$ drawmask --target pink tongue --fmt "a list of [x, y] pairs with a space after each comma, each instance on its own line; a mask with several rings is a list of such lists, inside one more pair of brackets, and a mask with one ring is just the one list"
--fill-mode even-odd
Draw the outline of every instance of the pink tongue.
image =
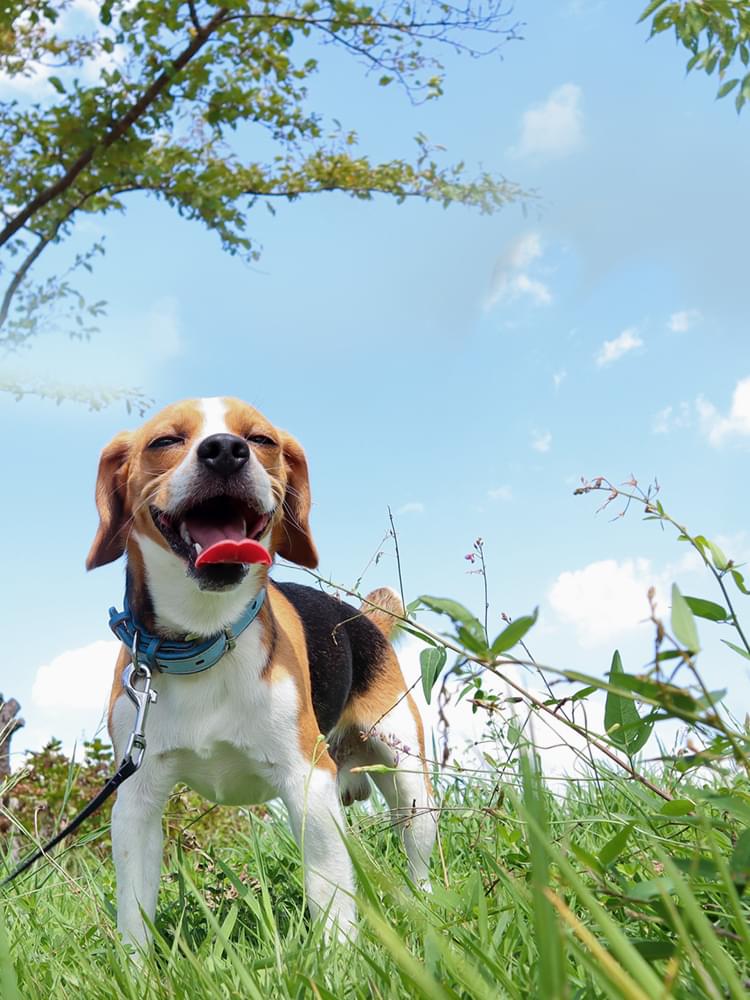
[[240, 541], [225, 538], [204, 549], [196, 559], [195, 566], [199, 567], [205, 564], [222, 563], [243, 563], [247, 564], [256, 563], [271, 564], [271, 557], [267, 550], [258, 542], [246, 538]]
[[223, 540], [231, 540], [239, 542], [245, 539], [245, 520], [239, 515], [233, 519], [220, 524], [211, 523], [198, 517], [189, 517], [184, 521], [192, 540], [200, 544], [204, 550]]

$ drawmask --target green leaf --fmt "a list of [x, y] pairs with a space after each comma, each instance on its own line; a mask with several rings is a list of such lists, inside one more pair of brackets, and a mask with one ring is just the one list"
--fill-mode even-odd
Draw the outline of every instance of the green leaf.
[[571, 696], [570, 700], [573, 702], [585, 699], [595, 692], [598, 688], [592, 685], [589, 685], [579, 690]]
[[[459, 638], [470, 651], [483, 656], [487, 654], [487, 645], [485, 631], [478, 619], [466, 608], [458, 602], [451, 599], [433, 597], [424, 595], [419, 598], [423, 605], [436, 613], [447, 615], [457, 627], [457, 633]], [[461, 626], [466, 631], [461, 632]], [[470, 638], [467, 641], [467, 633]]]
[[743, 575], [737, 569], [732, 569], [730, 572], [735, 583], [740, 592], [747, 596], [750, 596], [750, 592], [745, 584]]
[[479, 656], [485, 656], [487, 653], [487, 646], [483, 632], [481, 637], [478, 637], [462, 625], [456, 626], [456, 633], [457, 637], [464, 648]]
[[490, 655], [497, 656], [510, 649], [520, 641], [534, 625], [538, 617], [538, 606], [531, 615], [517, 618], [508, 625], [494, 640], [490, 648]]
[[664, 804], [660, 810], [661, 815], [673, 817], [687, 815], [695, 811], [695, 803], [688, 799], [675, 799]]
[[687, 858], [672, 858], [673, 862], [678, 869], [694, 878], [697, 877], [708, 880], [716, 880], [719, 876], [719, 871], [715, 862], [712, 858], [705, 857], [698, 854], [694, 854]]
[[674, 635], [684, 648], [691, 653], [696, 653], [701, 649], [694, 617], [689, 607], [676, 584], [672, 585], [672, 601], [671, 624]]
[[570, 842], [570, 848], [573, 854], [579, 861], [583, 865], [602, 875], [604, 869], [599, 859], [575, 842]]
[[432, 689], [446, 662], [447, 655], [444, 647], [430, 647], [421, 651], [420, 656], [420, 660], [422, 683], [423, 689], [427, 703], [430, 704]]
[[720, 99], [728, 95], [739, 83], [739, 79], [735, 78], [724, 83], [719, 89], [717, 93], [717, 99]]
[[666, 0], [651, 0], [639, 17], [637, 23], [640, 23], [645, 20], [650, 16], [661, 6], [663, 6]]
[[709, 548], [715, 568], [720, 571], [723, 571], [727, 569], [729, 561], [719, 546], [707, 539], [706, 542]]
[[684, 596], [684, 599], [693, 614], [708, 620], [719, 622], [729, 620], [729, 612], [720, 605], [709, 600], [694, 597]]
[[51, 76], [48, 78], [49, 84], [50, 82], [59, 94], [65, 94], [65, 88], [62, 82], [58, 76]]
[[725, 639], [722, 639], [722, 642], [734, 651], [745, 658], [750, 660], [750, 653], [743, 648]]
[[631, 822], [624, 827], [602, 847], [598, 855], [598, 859], [601, 865], [606, 868], [613, 864], [620, 856], [624, 852], [635, 824]]
[[[641, 718], [633, 700], [610, 690], [607, 694], [604, 719], [605, 728], [610, 739], [631, 756], [644, 746], [651, 734], [653, 722]], [[620, 654], [617, 649], [613, 655], [609, 676], [610, 683], [615, 684], [617, 678], [624, 675]]]
[[627, 887], [627, 895], [632, 899], [640, 901], [646, 901], [658, 896], [666, 889], [668, 892], [671, 888], [671, 883], [663, 877], [659, 877], [638, 882]]
[[677, 946], [675, 942], [667, 939], [649, 939], [635, 940], [631, 939], [631, 943], [636, 950], [648, 961], [664, 960], [670, 958], [675, 952]]
[[477, 628], [483, 632], [482, 626], [476, 617], [466, 608], [458, 602], [451, 599], [434, 597], [426, 595], [422, 595], [418, 599], [420, 602], [434, 612], [447, 615], [452, 621], [460, 623], [471, 629]]
[[729, 861], [729, 868], [733, 881], [737, 884], [746, 885], [750, 879], [750, 830], [745, 830], [740, 836], [737, 841]]

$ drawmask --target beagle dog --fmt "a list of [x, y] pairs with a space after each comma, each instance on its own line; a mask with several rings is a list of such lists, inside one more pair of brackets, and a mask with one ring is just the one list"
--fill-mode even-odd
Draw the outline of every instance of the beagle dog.
[[[390, 641], [394, 613], [404, 614], [399, 598], [389, 589], [374, 591], [359, 610], [314, 588], [270, 580], [267, 566], [276, 554], [304, 567], [315, 568], [319, 560], [308, 522], [311, 502], [306, 458], [299, 443], [250, 406], [234, 398], [191, 399], [167, 407], [137, 430], [118, 434], [102, 451], [95, 496], [100, 523], [86, 563], [89, 570], [127, 555], [127, 597], [133, 621], [158, 651], [151, 686], [158, 696], [146, 723], [147, 746], [140, 769], [120, 787], [112, 815], [112, 842], [117, 881], [118, 928], [126, 942], [145, 948], [155, 913], [162, 855], [162, 812], [173, 787], [182, 781], [213, 802], [232, 804], [262, 803], [278, 796], [285, 804], [303, 859], [307, 903], [312, 915], [323, 915], [328, 933], [348, 937], [356, 920], [351, 863], [342, 836], [344, 825], [341, 805], [368, 798], [374, 781], [402, 831], [411, 879], [420, 887], [429, 888], [428, 866], [435, 836], [435, 819], [424, 753], [423, 727]], [[123, 756], [136, 713], [123, 685], [123, 673], [134, 655], [126, 642], [117, 660], [109, 710], [109, 729], [117, 760]], [[207, 643], [223, 633], [231, 639], [215, 664], [186, 673], [159, 669], [158, 645]], [[392, 771], [354, 774], [356, 767], [380, 764]], [[255, 615], [239, 635], [235, 623], [248, 620], [247, 608]]]

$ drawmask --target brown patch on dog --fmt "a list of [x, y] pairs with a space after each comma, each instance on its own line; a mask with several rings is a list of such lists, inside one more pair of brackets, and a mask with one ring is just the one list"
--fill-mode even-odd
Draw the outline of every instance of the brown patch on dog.
[[[135, 527], [164, 547], [168, 545], [153, 524], [149, 509], [151, 503], [164, 507], [169, 474], [183, 459], [203, 423], [197, 400], [187, 400], [167, 407], [134, 432], [121, 432], [103, 450], [99, 466], [96, 489], [96, 501], [100, 523], [86, 563], [89, 570], [116, 560], [127, 548], [131, 551], [130, 537]], [[158, 438], [167, 436], [182, 437], [184, 441], [168, 448], [149, 450], [148, 445]]]
[[425, 752], [424, 727], [414, 699], [408, 690], [396, 655], [392, 648], [388, 646], [377, 675], [377, 680], [361, 695], [352, 699], [345, 708], [337, 727], [343, 731], [350, 729], [365, 733], [375, 728], [398, 702], [405, 700], [414, 722], [417, 736], [419, 757], [422, 767], [424, 780], [428, 793], [433, 794], [426, 763]]
[[127, 507], [127, 488], [128, 462], [133, 436], [130, 432], [121, 432], [104, 449], [100, 458], [95, 493], [95, 499], [99, 520], [99, 525], [86, 561], [86, 568], [90, 570], [113, 561], [123, 554], [127, 542], [126, 525], [129, 514]]
[[125, 646], [121, 646], [117, 659], [109, 701], [108, 710], [108, 729], [111, 741], [113, 737], [112, 726], [112, 718], [115, 705], [120, 696], [125, 693], [122, 676], [124, 669], [131, 660], [131, 655]]
[[337, 770], [322, 739], [312, 704], [310, 676], [305, 637], [302, 622], [296, 610], [281, 592], [275, 588], [269, 588], [267, 599], [275, 624], [275, 643], [273, 656], [263, 676], [272, 684], [286, 677], [291, 677], [297, 689], [299, 702], [297, 736], [303, 757], [317, 767], [321, 767], [335, 776]]

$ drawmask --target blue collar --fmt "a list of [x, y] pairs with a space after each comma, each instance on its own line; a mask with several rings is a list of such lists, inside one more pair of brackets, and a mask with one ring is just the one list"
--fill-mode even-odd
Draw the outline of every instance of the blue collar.
[[198, 673], [209, 669], [217, 663], [227, 651], [233, 649], [239, 636], [255, 620], [263, 605], [267, 593], [262, 587], [258, 594], [233, 624], [212, 638], [201, 640], [168, 640], [149, 633], [137, 623], [130, 608], [126, 592], [124, 599], [124, 610], [120, 613], [113, 606], [109, 611], [109, 625], [116, 636], [131, 652], [138, 662], [165, 673], [184, 675]]

